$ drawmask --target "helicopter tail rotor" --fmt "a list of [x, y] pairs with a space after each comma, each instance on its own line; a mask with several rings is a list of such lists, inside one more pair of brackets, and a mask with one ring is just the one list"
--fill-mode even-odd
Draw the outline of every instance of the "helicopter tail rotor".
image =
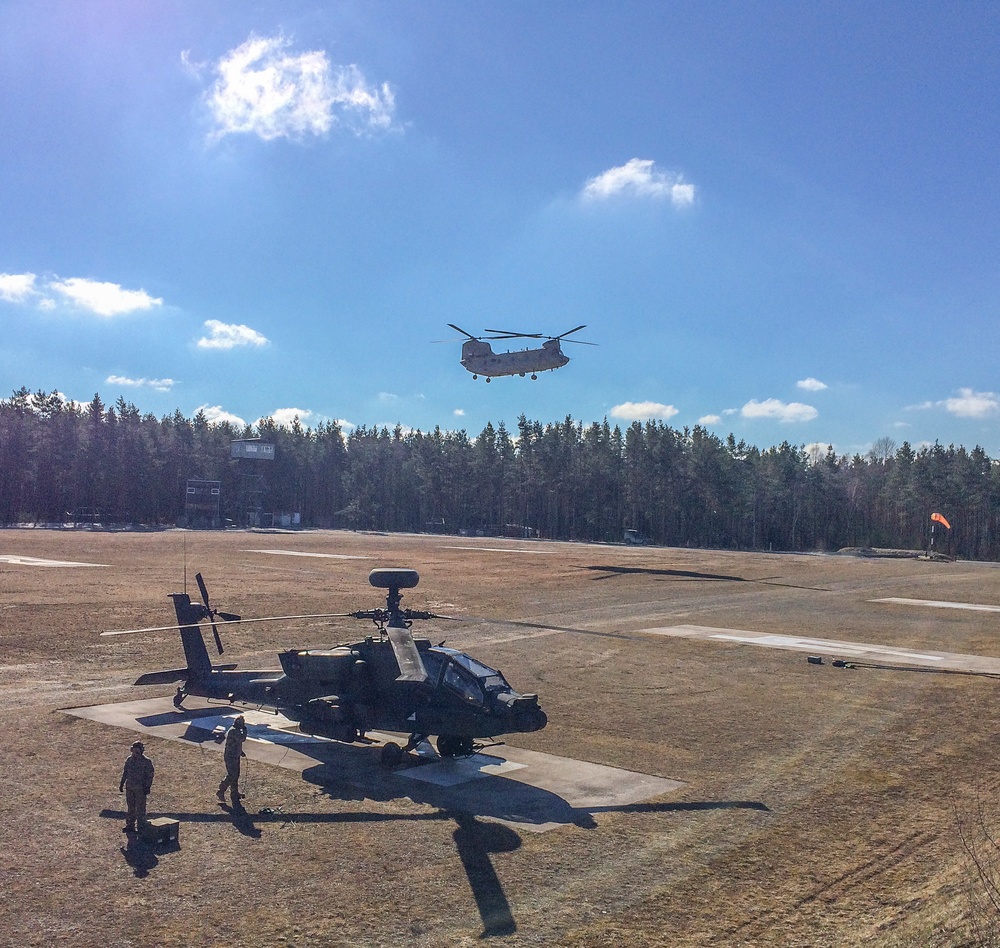
[[219, 654], [223, 654], [224, 650], [221, 638], [215, 620], [216, 616], [227, 622], [234, 621], [240, 621], [241, 617], [235, 614], [221, 612], [212, 609], [209, 598], [207, 587], [200, 571], [195, 578], [202, 596], [206, 612], [206, 617], [210, 620], [217, 649]]

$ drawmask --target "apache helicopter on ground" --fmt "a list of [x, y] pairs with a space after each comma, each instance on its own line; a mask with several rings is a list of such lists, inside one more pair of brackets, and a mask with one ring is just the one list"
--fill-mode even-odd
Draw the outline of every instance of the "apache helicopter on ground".
[[[562, 352], [560, 344], [566, 337], [586, 327], [582, 325], [554, 337], [538, 333], [523, 333], [489, 329], [485, 330], [496, 335], [475, 337], [454, 324], [447, 325], [468, 338], [463, 344], [461, 364], [476, 378], [482, 374], [489, 383], [492, 377], [517, 375], [522, 377], [531, 372], [531, 379], [537, 379], [537, 372], [557, 369], [567, 364], [571, 360]], [[541, 348], [495, 353], [487, 340], [504, 340], [517, 338], [544, 339]], [[578, 340], [565, 340], [580, 344], [593, 345], [597, 344]]]
[[[441, 757], [468, 756], [474, 752], [476, 739], [544, 729], [548, 720], [535, 695], [515, 692], [500, 672], [459, 651], [410, 635], [412, 620], [454, 618], [401, 608], [401, 589], [414, 588], [420, 580], [416, 570], [383, 567], [369, 572], [370, 585], [387, 590], [386, 607], [350, 613], [249, 619], [212, 609], [202, 574], [195, 575], [204, 603], [193, 602], [187, 593], [171, 593], [178, 625], [101, 633], [110, 635], [178, 629], [188, 665], [182, 669], [144, 674], [134, 684], [141, 685], [182, 681], [173, 702], [179, 709], [188, 695], [272, 709], [297, 722], [301, 732], [347, 742], [357, 741], [374, 729], [410, 734], [405, 747], [389, 742], [382, 747], [382, 761], [390, 766], [399, 762], [405, 753], [433, 735]], [[209, 619], [219, 654], [224, 651], [215, 618], [228, 622], [338, 617], [372, 620], [378, 632], [358, 642], [329, 648], [289, 649], [278, 654], [281, 670], [236, 671], [236, 664], [212, 666], [199, 622]]]

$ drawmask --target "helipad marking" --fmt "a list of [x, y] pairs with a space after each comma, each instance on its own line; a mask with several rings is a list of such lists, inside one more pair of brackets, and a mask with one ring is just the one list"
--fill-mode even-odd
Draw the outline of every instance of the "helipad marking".
[[443, 549], [466, 551], [508, 553], [519, 553], [537, 555], [548, 555], [556, 551], [544, 549], [499, 548], [495, 548], [471, 546], [442, 546]]
[[1000, 674], [1000, 659], [959, 653], [920, 651], [883, 645], [861, 643], [688, 625], [641, 630], [649, 634], [741, 643], [770, 648], [824, 653], [832, 656], [946, 669], [984, 674]]
[[42, 567], [99, 567], [104, 568], [108, 564], [99, 564], [67, 561], [49, 560], [26, 556], [11, 554], [0, 554], [0, 562], [16, 565]]
[[870, 600], [872, 602], [915, 606], [965, 610], [989, 612], [1000, 612], [1000, 606], [994, 605], [940, 601], [918, 599], [890, 597]]
[[362, 555], [334, 554], [330, 553], [310, 552], [270, 549], [266, 550], [254, 549], [243, 551], [245, 552], [278, 555], [308, 557], [323, 558], [346, 559], [371, 559], [371, 557]]

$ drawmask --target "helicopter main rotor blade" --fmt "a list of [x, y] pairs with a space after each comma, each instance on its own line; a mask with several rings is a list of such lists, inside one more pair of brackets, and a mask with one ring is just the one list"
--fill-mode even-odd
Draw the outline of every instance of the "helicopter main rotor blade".
[[405, 627], [390, 625], [386, 630], [400, 673], [396, 681], [426, 682], [429, 677], [409, 629]]
[[478, 338], [457, 326], [453, 324], [449, 323], [448, 326], [453, 329], [464, 335], [472, 340], [476, 340]]
[[[352, 614], [308, 614], [265, 617], [245, 618], [236, 617], [230, 621], [238, 621], [244, 624], [258, 622], [283, 621], [307, 619], [346, 618], [353, 617]], [[107, 636], [166, 631], [176, 631], [190, 626], [170, 625], [169, 626], [153, 627], [133, 629], [104, 631], [99, 634], [102, 636]]]
[[517, 332], [493, 329], [486, 329], [487, 332], [499, 334], [493, 337], [497, 339], [514, 338], [548, 338], [540, 333], [529, 333]]
[[582, 324], [553, 338], [562, 339], [584, 328], [586, 328], [586, 324]]

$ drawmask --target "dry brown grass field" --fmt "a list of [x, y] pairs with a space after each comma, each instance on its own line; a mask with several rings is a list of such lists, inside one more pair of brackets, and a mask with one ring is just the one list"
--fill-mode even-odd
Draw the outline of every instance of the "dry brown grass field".
[[[341, 532], [124, 533], [0, 530], [0, 554], [100, 564], [93, 567], [41, 567], [0, 561], [0, 702], [4, 745], [0, 765], [0, 944], [15, 946], [476, 945], [485, 937], [508, 946], [956, 946], [988, 943], [991, 919], [975, 901], [982, 888], [959, 831], [992, 830], [998, 785], [999, 680], [987, 675], [886, 667], [837, 668], [809, 663], [802, 652], [656, 636], [642, 630], [679, 623], [1000, 657], [1000, 613], [894, 607], [869, 600], [890, 596], [1000, 605], [1000, 570], [989, 564], [730, 552]], [[682, 790], [640, 804], [594, 812], [587, 820], [545, 833], [521, 832], [493, 820], [435, 809], [408, 798], [368, 799], [340, 783], [319, 787], [289, 769], [256, 767], [247, 829], [215, 804], [220, 759], [178, 741], [152, 740], [148, 749], [158, 768], [151, 813], [202, 815], [183, 821], [180, 847], [139, 858], [125, 849], [117, 783], [133, 732], [63, 714], [60, 709], [172, 694], [172, 686], [134, 688], [138, 674], [183, 664], [174, 633], [100, 638], [99, 631], [172, 623], [169, 593], [182, 589], [185, 568], [205, 575], [217, 607], [250, 616], [365, 610], [381, 602], [366, 577], [374, 566], [409, 566], [422, 575], [403, 605], [440, 612], [551, 624], [564, 631], [542, 632], [501, 623], [428, 623], [429, 634], [501, 668], [518, 690], [538, 693], [550, 719], [546, 730], [508, 739], [520, 747], [682, 781]], [[226, 627], [227, 659], [248, 667], [273, 667], [279, 647], [335, 644], [359, 637], [351, 619]], [[280, 557], [253, 551], [278, 549], [364, 558]], [[254, 818], [263, 807], [280, 808], [283, 819]]]

